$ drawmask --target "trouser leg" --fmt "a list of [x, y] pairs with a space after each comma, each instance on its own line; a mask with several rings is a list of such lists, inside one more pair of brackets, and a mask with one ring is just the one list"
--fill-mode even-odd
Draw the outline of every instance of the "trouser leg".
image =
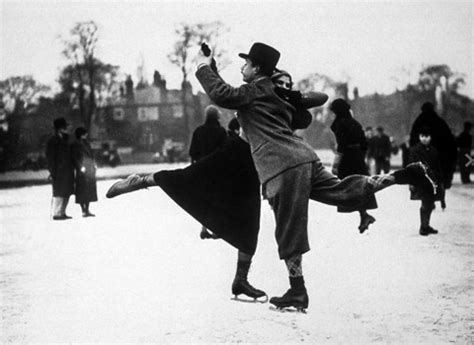
[[311, 169], [312, 163], [306, 163], [288, 170], [284, 172], [267, 182], [264, 187], [264, 194], [273, 209], [276, 226], [275, 235], [278, 247], [280, 259], [285, 259], [296, 254], [302, 254], [309, 251], [309, 244], [307, 230]]
[[377, 192], [394, 184], [394, 178], [390, 175], [376, 175], [372, 176], [358, 175], [351, 175], [341, 180], [326, 170], [319, 160], [313, 163], [311, 182], [310, 199], [331, 205], [348, 207], [356, 209], [364, 206], [372, 195]]
[[62, 214], [62, 209], [63, 197], [53, 197], [52, 202], [52, 209], [53, 217], [56, 216], [61, 216]]
[[63, 197], [61, 203], [61, 215], [66, 215], [66, 210], [69, 200], [69, 196], [65, 196], [67, 197]]

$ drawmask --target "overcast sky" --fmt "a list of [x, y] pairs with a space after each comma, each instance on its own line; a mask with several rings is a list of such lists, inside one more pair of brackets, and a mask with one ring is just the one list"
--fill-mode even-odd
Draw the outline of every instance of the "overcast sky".
[[224, 44], [230, 55], [232, 63], [222, 73], [225, 79], [236, 86], [242, 82], [239, 72], [242, 60], [236, 56], [240, 52], [247, 52], [252, 42], [259, 41], [275, 46], [282, 54], [279, 66], [291, 72], [297, 80], [312, 72], [324, 74], [359, 87], [361, 94], [393, 92], [399, 78], [406, 83], [408, 76], [400, 71], [404, 68], [410, 70], [413, 79], [424, 64], [447, 64], [455, 71], [464, 73], [468, 82], [463, 92], [474, 99], [473, 76], [474, 72], [473, 1], [375, 1], [174, 1], [20, 1], [0, 1], [0, 80], [17, 75], [32, 75], [41, 82], [53, 85], [58, 76], [59, 67], [65, 64], [58, 35], [66, 36], [76, 22], [93, 20], [100, 26], [98, 57], [106, 62], [119, 65], [123, 71], [135, 77], [140, 54], [143, 54], [149, 82], [155, 69], [165, 76], [171, 89], [179, 86], [180, 70], [168, 62], [167, 55], [172, 49], [175, 24], [182, 22], [203, 22], [219, 20], [228, 26], [230, 31]]

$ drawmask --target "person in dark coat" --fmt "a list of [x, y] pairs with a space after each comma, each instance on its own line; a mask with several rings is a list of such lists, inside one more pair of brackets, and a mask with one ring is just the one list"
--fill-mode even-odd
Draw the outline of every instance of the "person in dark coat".
[[84, 127], [78, 127], [75, 131], [76, 140], [72, 145], [72, 152], [73, 162], [75, 169], [75, 193], [76, 203], [80, 205], [81, 207], [83, 217], [94, 217], [95, 215], [90, 212], [89, 207], [90, 202], [94, 202], [98, 200], [97, 196], [96, 177], [96, 166], [92, 149], [87, 139], [88, 133]]
[[387, 174], [390, 170], [390, 161], [392, 150], [392, 146], [389, 138], [384, 132], [384, 128], [380, 126], [376, 128], [377, 133], [373, 139], [373, 144], [375, 164], [375, 173], [379, 175], [382, 171]]
[[366, 162], [367, 167], [370, 175], [376, 174], [375, 173], [375, 158], [374, 154], [375, 150], [374, 143], [374, 138], [373, 129], [370, 125], [365, 128], [365, 135], [367, 143]]
[[465, 122], [463, 132], [457, 137], [456, 142], [458, 149], [458, 158], [461, 181], [463, 184], [467, 184], [471, 183], [470, 174], [472, 167], [469, 163], [470, 159], [472, 160], [471, 154], [472, 148], [472, 134], [471, 136], [472, 122]]
[[430, 168], [433, 173], [435, 181], [439, 186], [436, 194], [425, 193], [415, 186], [410, 186], [411, 196], [410, 195], [411, 200], [421, 200], [420, 215], [420, 224], [419, 235], [426, 236], [432, 234], [437, 234], [439, 230], [436, 230], [430, 226], [430, 220], [431, 214], [435, 207], [435, 201], [440, 201], [443, 211], [446, 206], [444, 199], [444, 187], [442, 183], [443, 179], [443, 173], [438, 153], [435, 147], [431, 143], [431, 129], [428, 127], [423, 127], [418, 130], [419, 136], [419, 142], [410, 148], [410, 162], [420, 161]]
[[410, 137], [409, 135], [405, 135], [404, 138], [404, 140], [402, 144], [400, 144], [399, 149], [401, 151], [402, 163], [402, 167], [406, 167], [409, 163], [409, 159], [410, 141]]
[[53, 220], [63, 220], [73, 218], [66, 214], [66, 209], [70, 195], [74, 193], [74, 172], [69, 141], [68, 129], [68, 125], [65, 119], [61, 117], [54, 120], [55, 135], [48, 140], [46, 147], [46, 157], [49, 171], [52, 183], [53, 196], [52, 205]]
[[419, 142], [419, 135], [421, 128], [428, 127], [431, 129], [431, 144], [435, 147], [438, 152], [442, 170], [443, 170], [443, 184], [445, 189], [449, 189], [451, 186], [454, 172], [456, 167], [457, 157], [457, 151], [455, 138], [446, 122], [435, 112], [433, 103], [427, 102], [421, 106], [422, 113], [414, 120], [410, 134], [410, 146], [413, 146]]
[[205, 117], [206, 115], [205, 123], [197, 128], [193, 133], [189, 151], [193, 163], [203, 158], [211, 153], [218, 148], [223, 146], [226, 139], [226, 132], [219, 122], [219, 109], [213, 105], [208, 105], [205, 110]]
[[[226, 132], [219, 122], [219, 112], [218, 108], [212, 105], [210, 105], [205, 108], [205, 123], [194, 130], [192, 137], [189, 152], [192, 162], [194, 163], [207, 156], [220, 147], [222, 147], [226, 139]], [[201, 239], [217, 238], [203, 225], [200, 234]]]
[[[337, 150], [332, 168], [332, 173], [341, 179], [354, 174], [369, 175], [365, 159], [367, 148], [367, 139], [360, 123], [354, 119], [350, 111], [350, 106], [344, 99], [336, 99], [331, 104], [330, 109], [337, 116], [331, 125], [331, 129], [335, 134], [337, 145]], [[361, 234], [368, 229], [369, 225], [375, 222], [375, 218], [366, 212], [369, 209], [377, 209], [377, 204], [374, 194], [364, 206], [356, 209], [338, 206], [338, 212], [352, 212], [357, 210], [360, 215], [360, 221], [359, 230]]]

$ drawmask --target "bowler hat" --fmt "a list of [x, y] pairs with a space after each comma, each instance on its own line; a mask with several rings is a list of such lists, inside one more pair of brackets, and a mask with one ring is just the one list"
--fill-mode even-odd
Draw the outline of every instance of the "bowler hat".
[[59, 117], [61, 118], [56, 118], [54, 121], [54, 127], [56, 130], [64, 128], [66, 128], [68, 125], [64, 117]]
[[248, 54], [242, 53], [239, 54], [240, 57], [251, 60], [254, 63], [260, 66], [265, 73], [270, 75], [273, 71], [280, 58], [280, 52], [274, 48], [261, 42], [257, 42], [252, 45]]

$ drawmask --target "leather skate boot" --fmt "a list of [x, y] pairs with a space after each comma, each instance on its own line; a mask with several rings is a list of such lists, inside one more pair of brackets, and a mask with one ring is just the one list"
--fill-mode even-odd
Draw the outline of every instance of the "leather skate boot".
[[236, 298], [240, 295], [243, 294], [251, 298], [256, 299], [266, 296], [266, 294], [264, 291], [257, 289], [251, 285], [250, 284], [247, 279], [235, 278], [232, 285], [232, 293]]
[[[236, 300], [239, 300], [238, 296], [242, 294], [254, 299], [255, 302], [260, 302], [265, 303], [267, 300], [267, 296], [265, 292], [261, 290], [255, 288], [248, 282], [247, 277], [251, 262], [243, 261], [238, 261], [236, 274], [234, 280], [232, 284], [232, 293], [235, 297]], [[264, 297], [266, 298], [261, 301], [257, 299]]]
[[269, 302], [274, 305], [279, 310], [292, 307], [301, 312], [305, 312], [305, 309], [308, 308], [309, 298], [304, 284], [304, 280], [302, 276], [298, 277], [290, 277], [290, 284], [291, 288], [281, 297], [272, 297]]
[[404, 169], [396, 170], [392, 175], [395, 179], [395, 184], [409, 184], [413, 185], [421, 190], [422, 194], [429, 195], [435, 195], [437, 190], [437, 185], [435, 182], [435, 178], [430, 168], [421, 162], [416, 162], [407, 165]]
[[106, 194], [106, 198], [112, 198], [117, 196], [123, 194], [135, 191], [140, 189], [144, 189], [148, 188], [145, 177], [142, 177], [137, 174], [133, 174], [124, 179], [123, 179], [113, 184], [109, 189]]

